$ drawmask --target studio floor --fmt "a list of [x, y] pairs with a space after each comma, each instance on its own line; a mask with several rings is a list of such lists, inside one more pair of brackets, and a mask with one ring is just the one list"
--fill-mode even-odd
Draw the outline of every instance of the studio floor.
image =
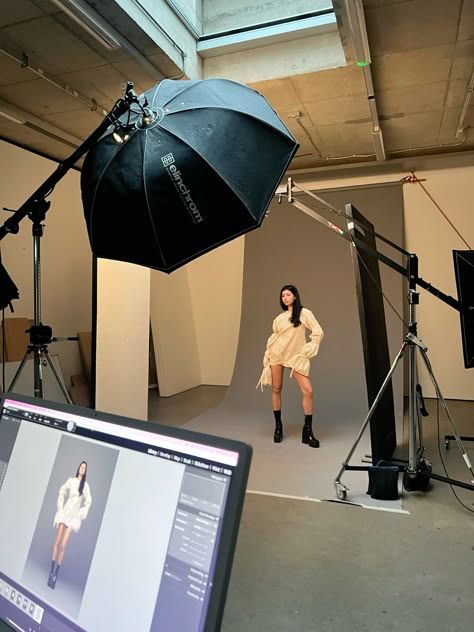
[[[334, 494], [319, 502], [317, 498], [292, 498], [283, 490], [282, 495], [253, 493], [250, 475], [222, 628], [223, 632], [295, 631], [300, 632], [373, 632], [381, 630], [416, 632], [458, 632], [471, 630], [474, 613], [472, 590], [474, 580], [474, 493], [457, 487], [452, 488], [467, 508], [461, 506], [447, 483], [434, 482], [428, 492], [403, 492], [400, 502], [401, 511], [379, 510], [338, 502]], [[204, 419], [217, 433], [232, 436], [234, 424], [215, 411], [225, 409], [227, 388], [203, 386], [170, 398], [159, 398], [154, 391], [150, 392], [149, 420], [169, 425], [195, 427]], [[287, 470], [287, 478], [296, 482], [300, 477], [315, 480], [326, 477], [324, 451], [333, 452], [341, 434], [322, 427], [322, 447], [316, 451], [297, 444], [297, 422], [289, 424], [290, 435], [281, 445], [273, 446], [271, 421], [269, 417], [257, 431], [262, 446], [267, 443], [269, 457], [260, 465], [271, 469], [266, 475], [271, 482], [273, 470]], [[468, 471], [454, 442], [446, 451], [443, 434], [451, 433], [445, 416], [440, 413], [440, 450], [437, 441], [437, 405], [435, 400], [426, 400], [430, 416], [424, 419], [424, 443], [435, 473], [444, 474], [440, 454], [452, 478], [469, 481]], [[474, 402], [451, 400], [448, 404], [459, 434], [474, 435]], [[285, 452], [305, 449], [303, 463], [285, 458]], [[239, 427], [239, 438], [251, 442], [253, 431], [246, 439], [246, 424]], [[474, 443], [466, 442], [467, 452], [472, 460]], [[402, 430], [399, 453], [404, 451]], [[242, 418], [245, 413], [240, 407], [236, 414]]]

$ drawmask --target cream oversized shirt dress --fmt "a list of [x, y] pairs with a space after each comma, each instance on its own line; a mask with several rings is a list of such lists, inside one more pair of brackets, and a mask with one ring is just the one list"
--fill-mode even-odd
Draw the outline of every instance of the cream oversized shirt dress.
[[61, 523], [77, 532], [79, 531], [82, 521], [87, 517], [92, 500], [89, 484], [85, 482], [82, 496], [79, 492], [80, 479], [76, 477], [70, 477], [60, 488], [57, 503], [57, 511], [54, 518], [53, 526], [57, 527]]
[[[294, 327], [290, 320], [290, 313], [286, 310], [273, 320], [273, 333], [268, 339], [263, 361], [263, 372], [257, 385], [262, 387], [272, 384], [271, 365], [282, 365], [291, 369], [290, 378], [294, 371], [305, 376], [309, 376], [310, 364], [310, 359], [318, 353], [320, 343], [323, 338], [323, 331], [312, 312], [306, 308], [302, 308], [300, 316], [301, 325]], [[310, 331], [310, 340], [306, 341], [306, 330]]]

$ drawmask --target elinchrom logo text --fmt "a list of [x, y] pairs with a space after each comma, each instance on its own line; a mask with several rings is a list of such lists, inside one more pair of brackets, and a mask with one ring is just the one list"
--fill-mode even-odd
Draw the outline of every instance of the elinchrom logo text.
[[196, 224], [205, 221], [192, 198], [189, 190], [184, 183], [182, 179], [181, 173], [177, 168], [175, 164], [175, 159], [172, 153], [169, 153], [161, 158], [162, 163], [171, 179], [183, 202], [188, 210], [193, 221]]

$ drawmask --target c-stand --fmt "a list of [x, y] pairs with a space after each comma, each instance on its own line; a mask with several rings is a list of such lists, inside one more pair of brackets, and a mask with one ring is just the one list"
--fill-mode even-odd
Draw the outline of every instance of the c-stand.
[[[345, 470], [358, 470], [367, 468], [360, 466], [350, 466], [349, 462], [355, 451], [369, 422], [373, 415], [404, 353], [408, 350], [408, 396], [409, 400], [408, 419], [408, 447], [409, 451], [407, 464], [399, 466], [400, 471], [404, 471], [403, 480], [404, 488], [408, 491], [428, 491], [430, 478], [474, 491], [474, 474], [470, 461], [463, 444], [462, 438], [457, 432], [449, 410], [432, 369], [427, 353], [427, 348], [417, 336], [416, 306], [419, 302], [419, 294], [416, 290], [418, 279], [418, 260], [416, 255], [411, 254], [408, 259], [407, 276], [409, 283], [408, 301], [409, 305], [409, 317], [408, 330], [401, 347], [360, 429], [356, 439], [335, 479], [334, 483], [337, 497], [343, 500], [347, 497], [348, 488], [341, 483], [341, 476]], [[418, 350], [424, 363], [437, 395], [446, 413], [453, 435], [472, 478], [470, 484], [433, 473], [431, 464], [425, 457], [425, 448], [423, 443], [422, 420], [422, 402], [418, 388], [416, 356]]]

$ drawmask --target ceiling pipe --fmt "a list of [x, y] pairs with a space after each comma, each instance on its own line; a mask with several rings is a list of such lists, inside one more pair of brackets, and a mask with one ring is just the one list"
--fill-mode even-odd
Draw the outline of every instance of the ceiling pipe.
[[374, 90], [370, 66], [371, 62], [371, 58], [362, 0], [344, 0], [346, 14], [353, 43], [355, 56], [357, 65], [362, 68], [364, 77], [368, 102], [372, 123], [372, 138], [375, 154], [378, 161], [386, 161], [386, 155], [382, 131], [380, 124]]
[[0, 117], [1, 117], [11, 122], [18, 124], [24, 125], [26, 122], [26, 120], [18, 114], [16, 112], [12, 111], [10, 107], [0, 106]]
[[22, 68], [26, 68], [36, 75], [40, 78], [48, 82], [69, 96], [79, 101], [88, 107], [91, 111], [96, 112], [101, 116], [105, 116], [107, 112], [106, 108], [93, 99], [86, 96], [64, 82], [59, 80], [43, 69], [30, 63], [29, 56], [25, 53], [19, 54], [3, 45], [0, 49], [0, 53], [8, 57], [19, 64]]
[[[53, 75], [33, 62], [25, 52], [21, 52], [4, 39], [0, 48], [0, 54], [5, 56], [19, 64], [23, 69], [27, 69], [40, 78], [54, 86], [69, 96], [85, 105], [90, 111], [94, 112], [102, 118], [107, 115], [108, 109], [99, 103]], [[21, 124], [74, 148], [80, 145], [82, 141], [68, 134], [62, 130], [48, 123], [39, 117], [15, 107], [14, 113], [9, 103], [3, 102], [4, 106], [0, 112], [1, 117], [14, 123]], [[154, 79], [163, 78], [159, 70], [146, 60], [153, 69]]]
[[296, 120], [296, 123], [300, 126], [313, 148], [315, 153], [318, 158], [322, 158], [322, 154], [320, 150], [314, 141], [311, 135], [304, 124], [302, 123], [301, 118], [301, 112], [297, 110], [293, 111], [290, 111], [285, 114], [289, 119]]
[[460, 115], [456, 127], [455, 137], [457, 140], [464, 131], [464, 122], [469, 104], [471, 98], [473, 93], [474, 87], [474, 68], [473, 68], [470, 79], [467, 86]]
[[13, 123], [18, 124], [42, 134], [72, 148], [77, 148], [82, 142], [82, 140], [73, 136], [49, 123], [30, 113], [13, 105], [6, 101], [0, 99], [0, 117], [5, 119]]

